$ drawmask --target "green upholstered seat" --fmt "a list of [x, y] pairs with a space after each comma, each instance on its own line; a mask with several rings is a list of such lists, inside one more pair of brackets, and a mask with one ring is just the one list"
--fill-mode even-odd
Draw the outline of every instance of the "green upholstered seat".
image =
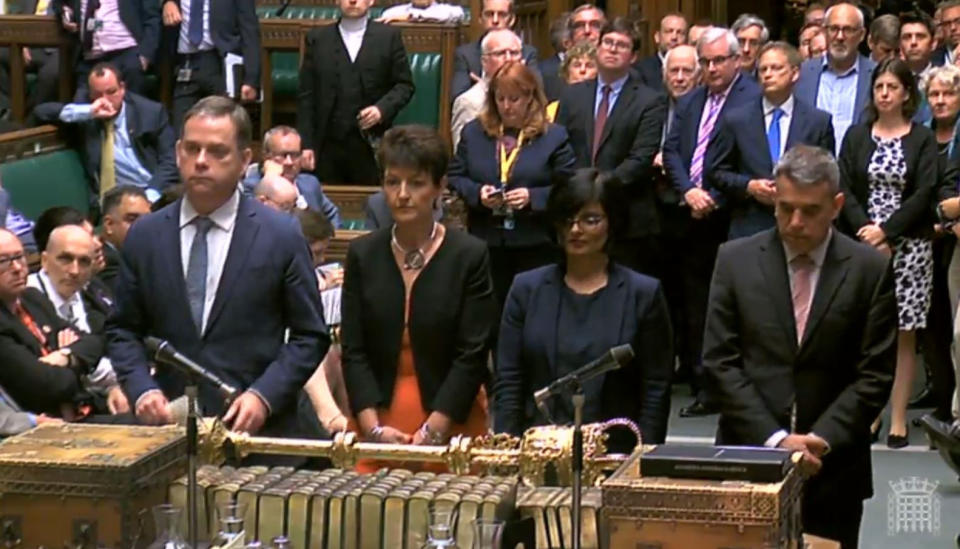
[[394, 125], [407, 124], [420, 124], [436, 128], [439, 124], [439, 109], [441, 93], [442, 55], [438, 52], [407, 54], [415, 87], [415, 92], [410, 101], [398, 114], [394, 121]]
[[0, 176], [3, 182], [3, 187], [10, 193], [12, 205], [31, 219], [36, 219], [42, 212], [51, 207], [64, 205], [73, 207], [84, 213], [88, 212], [90, 204], [90, 191], [81, 159], [78, 153], [70, 148], [10, 162], [0, 165]]

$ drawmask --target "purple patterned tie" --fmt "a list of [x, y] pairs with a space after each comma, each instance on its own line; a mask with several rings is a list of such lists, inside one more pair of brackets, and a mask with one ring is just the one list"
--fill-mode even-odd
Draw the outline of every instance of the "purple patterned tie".
[[703, 172], [703, 163], [708, 143], [723, 103], [724, 96], [720, 94], [711, 94], [708, 100], [709, 109], [706, 117], [699, 129], [697, 142], [691, 162], [689, 175], [691, 183], [698, 188], [702, 186]]

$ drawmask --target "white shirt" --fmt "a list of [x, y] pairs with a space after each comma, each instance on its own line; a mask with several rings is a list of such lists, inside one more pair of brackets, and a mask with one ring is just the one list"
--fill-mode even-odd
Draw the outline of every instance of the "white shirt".
[[[832, 229], [830, 229], [824, 241], [807, 254], [811, 258], [815, 265], [811, 278], [811, 289], [808, 306], [808, 312], [812, 306], [817, 287], [818, 282], [829, 244], [832, 239]], [[790, 285], [791, 296], [794, 290], [793, 275], [794, 268], [790, 264], [800, 253], [791, 249], [785, 241], [783, 243]], [[789, 433], [785, 430], [781, 429], [772, 434], [763, 444], [767, 447], [777, 447], [782, 440], [787, 437]], [[791, 415], [795, 417], [796, 411], [796, 404], [794, 403], [791, 408]], [[791, 424], [795, 419], [791, 417]]]
[[[177, 51], [183, 54], [215, 49], [212, 39], [210, 29], [210, 0], [181, 0], [180, 4], [181, 18]], [[192, 2], [203, 2], [203, 37], [199, 47], [192, 45], [189, 39], [189, 31], [190, 13]]]
[[[783, 111], [779, 121], [780, 157], [785, 152], [790, 123], [794, 106], [794, 99], [792, 95], [778, 107]], [[773, 118], [773, 112], [778, 106], [773, 104], [764, 96], [762, 99], [762, 106], [764, 114], [764, 125], [768, 134]]]
[[385, 20], [404, 19], [411, 21], [425, 21], [445, 23], [459, 23], [465, 19], [465, 13], [461, 6], [435, 2], [425, 8], [414, 7], [412, 3], [395, 5], [387, 9], [382, 13], [381, 18]]
[[[240, 197], [239, 192], [235, 192], [226, 202], [208, 216], [213, 223], [207, 235], [207, 274], [205, 296], [202, 319], [202, 328], [201, 332], [205, 331], [221, 278], [235, 227]], [[186, 280], [191, 247], [196, 233], [196, 226], [191, 222], [199, 215], [186, 197], [182, 202], [180, 217], [180, 235], [181, 255], [183, 274]]]
[[[72, 321], [75, 327], [83, 332], [90, 333], [90, 328], [85, 308], [80, 293], [76, 292], [68, 298], [63, 298], [57, 291], [46, 270], [41, 270], [28, 276], [27, 286], [40, 290], [48, 299], [61, 319]], [[68, 309], [71, 314], [67, 313]]]
[[351, 62], [355, 62], [357, 56], [362, 45], [363, 38], [367, 27], [367, 18], [364, 17], [357, 19], [342, 18], [338, 26], [341, 37], [346, 48]]

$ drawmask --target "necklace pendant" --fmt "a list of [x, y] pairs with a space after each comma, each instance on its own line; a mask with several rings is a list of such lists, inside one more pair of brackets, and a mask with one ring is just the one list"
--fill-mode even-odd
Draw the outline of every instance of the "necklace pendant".
[[404, 268], [407, 270], [418, 270], [424, 267], [425, 259], [424, 254], [418, 249], [412, 251], [406, 252], [404, 258]]

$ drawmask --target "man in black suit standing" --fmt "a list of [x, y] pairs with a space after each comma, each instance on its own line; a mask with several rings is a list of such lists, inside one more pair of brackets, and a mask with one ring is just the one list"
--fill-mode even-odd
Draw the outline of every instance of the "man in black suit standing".
[[[456, 47], [454, 61], [454, 72], [451, 85], [451, 102], [458, 96], [467, 90], [483, 77], [481, 59], [481, 36], [477, 41]], [[482, 11], [480, 15], [484, 34], [495, 29], [512, 29], [516, 19], [514, 0], [482, 0]], [[538, 75], [537, 63], [538, 51], [532, 45], [523, 44], [522, 57], [526, 65]]]
[[549, 28], [551, 44], [556, 54], [538, 62], [538, 67], [542, 76], [545, 94], [549, 102], [558, 100], [566, 84], [560, 73], [560, 68], [563, 62], [566, 50], [572, 45], [569, 27], [570, 13], [564, 13], [551, 23]]
[[87, 75], [94, 66], [100, 63], [108, 62], [117, 67], [123, 79], [134, 92], [143, 93], [144, 71], [154, 62], [160, 41], [160, 12], [157, 0], [52, 0], [54, 12], [60, 17], [62, 25], [66, 31], [75, 35], [79, 43], [73, 61], [77, 78], [77, 97], [84, 97], [87, 84]]
[[367, 15], [374, 0], [339, 0], [342, 18], [338, 24], [315, 28], [307, 35], [304, 56], [299, 78], [298, 129], [302, 139], [303, 156], [308, 167], [315, 163], [317, 178], [326, 183], [379, 185], [379, 174], [372, 147], [390, 126], [397, 113], [408, 103], [415, 91], [407, 57], [399, 29], [368, 20]]
[[[253, 0], [162, 0], [165, 50], [174, 58], [174, 71], [173, 126], [180, 130], [184, 115], [191, 106], [204, 96], [229, 94], [227, 71], [231, 71], [234, 98], [247, 102], [256, 100], [260, 81], [260, 42], [259, 25]], [[145, 0], [154, 3], [158, 0]]]
[[657, 50], [653, 55], [643, 58], [633, 66], [639, 74], [644, 84], [653, 89], [662, 93], [665, 92], [663, 67], [666, 53], [673, 48], [686, 43], [686, 37], [688, 29], [688, 22], [681, 13], [669, 13], [661, 19], [659, 28], [654, 34], [654, 41], [657, 46]]
[[641, 273], [657, 276], [659, 271], [656, 237], [659, 231], [652, 166], [659, 147], [666, 106], [666, 99], [641, 83], [631, 70], [636, 37], [631, 25], [621, 17], [605, 24], [600, 33], [600, 46], [598, 50], [598, 75], [596, 79], [579, 83], [567, 88], [560, 101], [556, 122], [567, 128], [576, 157], [576, 168], [595, 167], [601, 170], [611, 170], [626, 186], [629, 201], [630, 221], [623, 239], [614, 244], [614, 257], [623, 264]]
[[758, 55], [757, 72], [763, 91], [762, 96], [728, 111], [721, 118], [716, 136], [710, 142], [707, 153], [708, 179], [711, 185], [719, 190], [730, 205], [730, 239], [751, 235], [774, 226], [773, 203], [776, 191], [772, 177], [774, 167], [784, 152], [795, 145], [804, 144], [816, 146], [833, 151], [835, 146], [833, 128], [830, 115], [794, 97], [793, 88], [798, 79], [802, 57], [793, 46], [784, 42], [771, 42], [762, 47]]
[[717, 445], [780, 447], [802, 452], [801, 470], [812, 476], [805, 485], [802, 506], [803, 530], [808, 533], [839, 541], [843, 549], [856, 548], [864, 500], [872, 495], [870, 425], [884, 407], [891, 389], [895, 360], [897, 321], [893, 279], [888, 257], [833, 230], [831, 225], [843, 206], [844, 196], [839, 190], [839, 169], [830, 151], [800, 144], [786, 152], [776, 167], [776, 227], [721, 246], [711, 286], [704, 342], [704, 365], [714, 384], [721, 412], [717, 436]]
[[691, 370], [690, 382], [692, 391], [697, 397], [694, 403], [680, 410], [681, 417], [701, 416], [714, 412], [707, 400], [701, 364], [701, 345], [710, 278], [718, 245], [724, 241], [728, 230], [727, 215], [720, 193], [709, 186], [705, 176], [707, 145], [715, 133], [716, 124], [727, 110], [749, 102], [760, 95], [760, 89], [753, 80], [741, 74], [739, 68], [739, 43], [731, 31], [712, 26], [703, 32], [697, 46], [698, 60], [705, 83], [677, 100], [669, 133], [663, 147], [662, 161], [670, 183], [681, 198], [684, 210], [683, 223], [676, 223], [674, 238], [683, 242], [679, 256], [682, 289], [683, 317], [674, 324], [680, 335], [680, 365]]

